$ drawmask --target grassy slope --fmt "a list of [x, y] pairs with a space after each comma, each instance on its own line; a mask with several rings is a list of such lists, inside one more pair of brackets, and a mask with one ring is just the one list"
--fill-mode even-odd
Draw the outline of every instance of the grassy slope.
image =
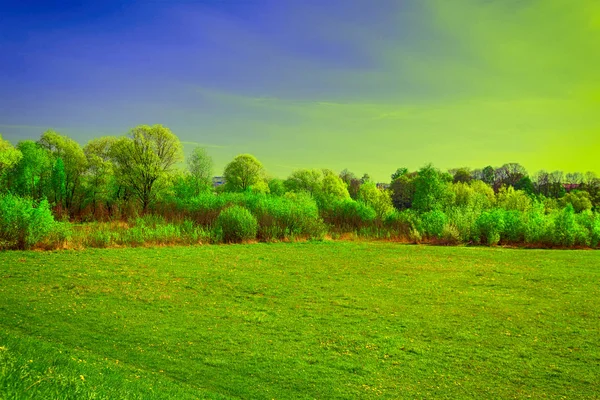
[[50, 252], [0, 252], [0, 398], [58, 398], [206, 398], [350, 398], [354, 397], [425, 398], [505, 398], [542, 397], [597, 398], [600, 390], [600, 252], [410, 246], [384, 243], [334, 243], [267, 244], [146, 249], [121, 249]]

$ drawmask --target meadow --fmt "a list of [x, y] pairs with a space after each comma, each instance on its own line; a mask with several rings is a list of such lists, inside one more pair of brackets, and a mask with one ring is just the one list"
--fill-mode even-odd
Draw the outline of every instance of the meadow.
[[424, 246], [381, 242], [325, 242], [265, 243], [243, 245], [100, 249], [73, 251], [13, 251], [0, 253], [0, 399], [44, 398], [79, 399], [253, 398], [257, 399], [362, 398], [600, 398], [600, 253], [596, 251], [517, 250], [504, 248]]

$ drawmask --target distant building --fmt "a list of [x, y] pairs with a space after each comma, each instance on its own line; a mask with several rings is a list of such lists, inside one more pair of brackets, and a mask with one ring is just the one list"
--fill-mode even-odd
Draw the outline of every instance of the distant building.
[[224, 177], [220, 176], [216, 176], [218, 177], [213, 177], [212, 180], [213, 187], [217, 187], [225, 184], [225, 180]]
[[573, 190], [577, 190], [580, 186], [580, 184], [576, 183], [572, 183], [568, 184], [563, 184], [564, 189], [568, 192], [572, 191]]
[[377, 183], [376, 185], [378, 189], [383, 190], [388, 189], [390, 186], [390, 184], [386, 183]]

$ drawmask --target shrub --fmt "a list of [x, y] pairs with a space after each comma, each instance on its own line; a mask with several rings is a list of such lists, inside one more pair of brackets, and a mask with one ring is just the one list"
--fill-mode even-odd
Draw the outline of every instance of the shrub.
[[523, 243], [525, 236], [525, 225], [523, 219], [524, 213], [518, 211], [513, 210], [504, 212], [504, 230], [502, 236], [502, 240], [507, 242], [514, 243]]
[[327, 202], [321, 211], [324, 221], [341, 230], [348, 231], [358, 231], [362, 228], [367, 227], [373, 223], [376, 217], [376, 213], [373, 208], [361, 202], [350, 199]]
[[0, 248], [9, 249], [28, 249], [48, 236], [52, 231], [55, 225], [54, 217], [53, 217], [47, 201], [43, 200], [36, 204], [31, 199], [18, 197], [11, 194], [0, 196]]
[[254, 239], [256, 238], [258, 226], [257, 219], [252, 215], [248, 209], [240, 206], [232, 206], [222, 211], [219, 215], [216, 222], [216, 229], [219, 234], [221, 240], [227, 243], [237, 243]]
[[504, 216], [503, 210], [499, 209], [495, 209], [491, 211], [486, 211], [479, 215], [476, 221], [477, 230], [476, 231], [475, 237], [477, 241], [488, 244], [490, 247], [498, 244], [505, 227]]
[[449, 224], [445, 224], [441, 234], [439, 238], [439, 243], [449, 245], [457, 245], [461, 243], [461, 236], [459, 231], [455, 225]]
[[524, 214], [524, 241], [526, 244], [539, 245], [552, 245], [552, 240], [553, 222], [544, 212], [545, 207], [544, 207], [543, 203], [538, 203], [534, 208], [534, 209]]
[[[393, 211], [384, 221], [384, 226], [391, 234], [391, 236], [400, 237], [410, 237], [412, 231], [417, 229], [417, 227], [420, 223], [420, 219], [417, 213], [409, 209], [401, 211]], [[419, 235], [419, 242], [420, 240], [420, 233]]]
[[441, 211], [437, 210], [426, 212], [421, 215], [420, 231], [422, 235], [426, 236], [430, 238], [440, 238], [447, 222], [447, 217], [445, 213]]
[[555, 214], [554, 223], [553, 241], [556, 245], [568, 247], [573, 246], [575, 243], [577, 226], [575, 218], [575, 214], [573, 206], [570, 203], [565, 208]]
[[476, 220], [480, 213], [478, 210], [477, 206], [469, 207], [471, 206], [463, 206], [461, 207], [453, 207], [447, 210], [446, 214], [448, 219], [448, 224], [452, 225], [456, 230], [459, 236], [459, 240], [463, 243], [470, 242], [476, 230]]
[[583, 229], [587, 229], [587, 234], [589, 238], [589, 247], [596, 248], [600, 243], [600, 214], [594, 213], [590, 211], [585, 211], [580, 214], [576, 215], [576, 219], [579, 226]]

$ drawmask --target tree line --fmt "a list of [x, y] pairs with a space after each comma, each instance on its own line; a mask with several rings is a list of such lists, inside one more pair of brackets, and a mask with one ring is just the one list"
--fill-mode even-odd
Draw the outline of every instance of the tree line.
[[[369, 236], [392, 236], [398, 233], [411, 238], [439, 239], [443, 237], [456, 242], [525, 242], [527, 218], [544, 218], [546, 237], [558, 224], [560, 212], [574, 215], [569, 239], [545, 238], [546, 243], [576, 244], [577, 229], [589, 229], [584, 243], [592, 243], [600, 232], [600, 222], [595, 226], [600, 204], [600, 180], [594, 172], [572, 173], [539, 171], [531, 176], [521, 164], [509, 163], [496, 168], [489, 166], [479, 169], [460, 168], [442, 171], [429, 164], [414, 172], [400, 167], [391, 175], [389, 183], [375, 183], [366, 172], [360, 177], [346, 169], [338, 173], [329, 169], [297, 169], [284, 179], [269, 177], [260, 161], [250, 154], [237, 155], [223, 170], [224, 186], [213, 187], [213, 161], [204, 148], [196, 147], [185, 163], [181, 142], [167, 127], [160, 125], [140, 125], [130, 130], [125, 136], [95, 138], [82, 147], [73, 139], [52, 130], [45, 131], [37, 141], [23, 140], [14, 146], [0, 136], [0, 194], [4, 199], [4, 222], [6, 226], [10, 207], [17, 207], [18, 199], [28, 200], [32, 210], [44, 202], [56, 220], [82, 222], [128, 220], [147, 215], [162, 215], [166, 220], [192, 218], [192, 222], [212, 229], [218, 214], [232, 202], [251, 210], [254, 218], [263, 218], [262, 224], [275, 224], [276, 206], [286, 208], [287, 222], [277, 222], [285, 232], [291, 232], [299, 226], [322, 226], [321, 230], [334, 234], [349, 231]], [[315, 221], [309, 225], [291, 221], [294, 208], [300, 210]], [[508, 239], [507, 221], [520, 217], [522, 227]], [[269, 199], [270, 219], [256, 205]], [[258, 235], [266, 234], [258, 221]], [[485, 229], [485, 218], [492, 220]]]

